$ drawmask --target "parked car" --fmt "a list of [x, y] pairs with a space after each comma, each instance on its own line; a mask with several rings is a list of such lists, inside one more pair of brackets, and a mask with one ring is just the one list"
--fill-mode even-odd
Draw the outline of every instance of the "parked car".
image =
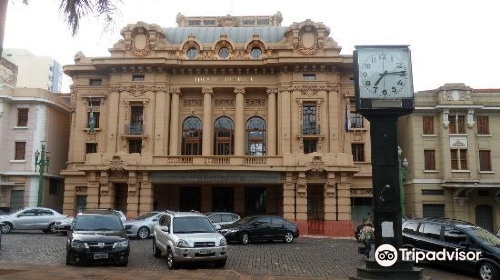
[[0, 210], [0, 216], [7, 215], [9, 215], [9, 213], [3, 210]]
[[229, 241], [238, 241], [243, 244], [247, 244], [251, 241], [256, 240], [283, 240], [288, 243], [294, 242], [292, 241], [299, 236], [299, 230], [296, 225], [278, 216], [262, 215], [264, 216], [251, 216], [243, 218], [232, 224], [223, 226], [219, 232]]
[[32, 207], [23, 209], [9, 215], [0, 216], [0, 222], [4, 224], [1, 229], [3, 234], [9, 233], [13, 230], [41, 230], [46, 233], [56, 233], [55, 224], [58, 220], [66, 218], [67, 216], [61, 214], [54, 210], [48, 208], [38, 207]]
[[73, 217], [69, 217], [56, 221], [55, 225], [56, 231], [56, 232], [66, 234], [71, 228], [72, 223], [74, 219]]
[[129, 240], [121, 221], [112, 211], [102, 211], [98, 213], [94, 210], [87, 214], [85, 211], [76, 216], [71, 229], [68, 234], [66, 248], [66, 265], [109, 262], [121, 266], [127, 266], [130, 249]]
[[206, 213], [207, 216], [214, 225], [218, 225], [221, 226], [234, 223], [235, 222], [239, 220], [240, 220], [240, 216], [236, 214], [232, 213], [224, 212], [209, 212], [211, 213]]
[[136, 237], [140, 239], [145, 239], [149, 237], [153, 232], [153, 228], [156, 223], [161, 215], [161, 212], [149, 212], [134, 219], [125, 221], [124, 224], [126, 231], [129, 237]]
[[428, 219], [410, 220], [406, 221], [403, 225], [403, 246], [410, 249], [415, 249], [421, 251], [441, 251], [444, 249], [451, 252], [458, 250], [458, 252], [481, 252], [479, 261], [434, 261], [433, 263], [452, 267], [478, 273], [482, 280], [496, 280], [500, 279], [500, 238], [488, 231], [473, 224], [467, 222], [443, 218], [426, 218]]
[[195, 212], [174, 212], [168, 211], [161, 214], [159, 221], [154, 225], [153, 248], [153, 255], [158, 258], [162, 257], [162, 253], [167, 255], [167, 265], [169, 269], [173, 269], [177, 267], [179, 263], [196, 261], [213, 262], [218, 267], [224, 267], [227, 260], [227, 244], [226, 240], [221, 234], [217, 233], [214, 226], [205, 215]]
[[[1, 250], [2, 236], [2, 231], [0, 230], [0, 250]], [[3, 226], [3, 223], [0, 223], [0, 228]]]

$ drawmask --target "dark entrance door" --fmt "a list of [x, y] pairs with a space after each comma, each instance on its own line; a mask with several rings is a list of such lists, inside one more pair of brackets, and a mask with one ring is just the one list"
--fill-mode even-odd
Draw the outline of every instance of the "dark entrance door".
[[11, 213], [24, 207], [24, 190], [13, 190], [11, 191], [10, 204], [10, 211]]
[[85, 209], [87, 204], [87, 195], [76, 195], [76, 199], [75, 208], [76, 206], [75, 213], [77, 213], [81, 211], [79, 210]]
[[216, 187], [212, 188], [212, 211], [217, 212], [233, 212], [234, 210], [234, 192], [232, 187]]
[[267, 210], [267, 188], [245, 188], [245, 215], [255, 215], [266, 214]]
[[493, 220], [492, 207], [489, 205], [478, 205], [475, 210], [476, 222], [477, 225], [491, 232], [493, 232]]
[[190, 211], [192, 210], [201, 211], [201, 188], [199, 187], [181, 187], [180, 189], [180, 193], [179, 210], [182, 211]]
[[121, 210], [126, 216], [127, 212], [127, 198], [128, 188], [127, 184], [116, 184], [114, 185], [115, 189], [114, 206], [116, 210]]

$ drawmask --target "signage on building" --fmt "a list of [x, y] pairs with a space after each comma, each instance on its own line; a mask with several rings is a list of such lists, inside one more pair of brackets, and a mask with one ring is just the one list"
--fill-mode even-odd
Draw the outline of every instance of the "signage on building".
[[253, 76], [247, 76], [229, 75], [215, 76], [209, 75], [211, 76], [195, 76], [194, 78], [194, 82], [197, 83], [214, 83], [218, 82], [237, 83], [244, 83], [253, 82], [254, 80]]
[[275, 184], [282, 184], [284, 180], [283, 175], [278, 172], [248, 171], [232, 171], [210, 170], [199, 170], [195, 171], [155, 171], [151, 173], [151, 183], [173, 183], [196, 184]]
[[467, 148], [467, 137], [450, 137], [450, 148]]

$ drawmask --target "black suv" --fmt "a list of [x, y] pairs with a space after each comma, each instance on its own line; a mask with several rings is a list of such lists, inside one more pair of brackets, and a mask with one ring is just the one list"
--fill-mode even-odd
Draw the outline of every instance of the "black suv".
[[113, 263], [120, 266], [127, 266], [130, 249], [129, 240], [120, 218], [111, 211], [104, 210], [99, 212], [93, 211], [88, 213], [84, 212], [77, 215], [72, 224], [71, 230], [68, 235], [66, 249], [67, 247], [66, 265], [76, 264], [97, 263]]
[[408, 220], [403, 224], [403, 247], [410, 249], [414, 249], [425, 252], [430, 251], [438, 252], [444, 249], [448, 252], [481, 252], [480, 257], [478, 261], [433, 261], [436, 263], [460, 269], [478, 273], [482, 280], [496, 280], [500, 279], [500, 238], [486, 230], [468, 222], [444, 218], [424, 218], [426, 219]]

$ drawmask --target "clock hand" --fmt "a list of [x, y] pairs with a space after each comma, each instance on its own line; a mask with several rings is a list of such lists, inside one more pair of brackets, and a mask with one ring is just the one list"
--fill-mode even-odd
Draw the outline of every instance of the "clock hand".
[[379, 74], [380, 75], [379, 79], [375, 82], [375, 86], [377, 86], [382, 79], [387, 73], [388, 75], [388, 72], [387, 71], [383, 72], [385, 73]]
[[402, 76], [406, 75], [406, 71], [398, 71], [394, 72], [385, 72], [386, 76], [388, 74], [397, 74]]

